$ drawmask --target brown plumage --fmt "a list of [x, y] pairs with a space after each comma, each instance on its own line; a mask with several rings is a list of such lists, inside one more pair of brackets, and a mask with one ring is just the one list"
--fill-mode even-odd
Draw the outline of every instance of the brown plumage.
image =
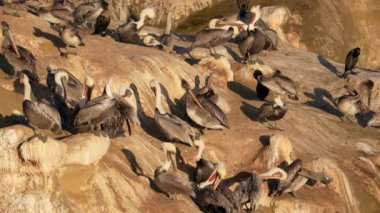
[[287, 174], [287, 178], [284, 180], [279, 182], [279, 183], [276, 190], [274, 195], [276, 196], [278, 195], [282, 195], [292, 184], [297, 178], [299, 174], [298, 174], [302, 167], [302, 161], [298, 159], [294, 161], [291, 164], [285, 168], [284, 169]]
[[31, 80], [38, 82], [39, 78], [36, 67], [36, 60], [34, 56], [30, 51], [25, 48], [15, 44], [12, 32], [8, 24], [4, 21], [1, 22], [2, 28], [3, 37], [2, 46], [2, 52], [4, 56], [7, 61], [12, 67], [9, 74], [15, 76], [21, 73], [26, 73]]

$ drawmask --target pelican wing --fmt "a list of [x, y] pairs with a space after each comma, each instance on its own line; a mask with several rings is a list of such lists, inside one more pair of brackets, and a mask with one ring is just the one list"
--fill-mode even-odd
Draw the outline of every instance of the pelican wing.
[[260, 83], [266, 87], [271, 91], [281, 95], [285, 95], [286, 93], [286, 91], [279, 85], [277, 81], [274, 80], [273, 76], [259, 76], [258, 80], [259, 80]]
[[33, 102], [27, 100], [23, 102], [23, 107], [24, 113], [30, 122], [34, 125], [38, 126], [39, 128], [46, 129], [58, 130], [61, 129], [61, 118], [59, 114], [54, 107], [53, 107], [49, 104], [42, 102]]
[[279, 84], [282, 89], [283, 89], [288, 93], [296, 96], [297, 94], [295, 83], [289, 78], [286, 76], [281, 74], [274, 76], [274, 80], [275, 80], [277, 84]]
[[229, 124], [229, 122], [225, 114], [215, 103], [210, 100], [206, 98], [201, 96], [200, 98], [198, 95], [198, 99], [201, 104], [208, 113], [209, 113], [215, 118], [224, 126], [228, 128], [230, 127]]
[[203, 211], [208, 212], [236, 212], [233, 209], [231, 202], [221, 193], [218, 191], [208, 188], [207, 188], [200, 190], [197, 194], [196, 201], [199, 206]]
[[192, 44], [191, 49], [193, 49], [197, 47], [208, 47], [209, 43], [214, 42], [219, 40], [224, 36], [220, 36], [227, 33], [227, 31], [223, 29], [205, 29], [200, 32], [195, 36], [194, 41]]
[[187, 143], [192, 144], [192, 137], [194, 136], [194, 132], [190, 125], [186, 122], [173, 115], [167, 114], [162, 115], [156, 112], [156, 121], [161, 130], [166, 136], [168, 139], [172, 140], [172, 139]]
[[80, 125], [92, 122], [97, 123], [102, 121], [106, 119], [110, 116], [115, 112], [116, 102], [114, 99], [106, 98], [105, 99], [101, 99], [96, 101], [91, 101], [82, 108], [77, 114], [75, 120], [74, 125], [78, 127]]
[[241, 53], [244, 58], [248, 52], [251, 48], [254, 42], [254, 38], [251, 32], [243, 39], [243, 41], [239, 44], [239, 48], [240, 52]]
[[182, 194], [191, 195], [192, 193], [192, 185], [186, 177], [181, 176], [174, 172], [170, 171], [167, 171], [169, 172], [162, 173], [158, 175], [155, 179], [155, 183], [158, 185], [160, 189], [168, 193], [175, 194]]

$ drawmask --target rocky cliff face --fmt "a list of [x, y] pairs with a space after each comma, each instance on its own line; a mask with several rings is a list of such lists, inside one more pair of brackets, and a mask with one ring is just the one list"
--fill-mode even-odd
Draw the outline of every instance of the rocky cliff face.
[[[296, 198], [286, 195], [279, 197], [268, 197], [265, 189], [259, 204], [259, 210], [274, 210], [278, 212], [372, 212], [380, 209], [379, 175], [380, 131], [374, 128], [364, 128], [356, 123], [341, 122], [331, 99], [344, 93], [344, 82], [336, 76], [337, 70], [342, 70], [343, 65], [316, 54], [295, 48], [286, 43], [281, 43], [279, 50], [259, 57], [271, 69], [278, 69], [295, 81], [300, 95], [300, 101], [288, 103], [289, 111], [283, 120], [278, 122], [278, 127], [285, 131], [271, 131], [256, 121], [258, 109], [263, 102], [256, 98], [254, 90], [256, 83], [251, 76], [255, 65], [243, 65], [236, 60], [240, 56], [235, 43], [216, 49], [226, 56], [218, 61], [211, 59], [204, 59], [195, 66], [186, 63], [183, 55], [165, 53], [155, 49], [119, 43], [109, 37], [89, 36], [84, 39], [86, 46], [78, 48], [78, 55], [71, 55], [66, 58], [61, 57], [58, 49], [62, 44], [56, 32], [52, 31], [44, 21], [27, 13], [21, 13], [21, 18], [1, 15], [0, 19], [7, 21], [13, 30], [17, 44], [27, 48], [36, 56], [38, 72], [43, 82], [46, 78], [46, 66], [50, 64], [67, 69], [81, 80], [88, 74], [96, 79], [95, 96], [100, 94], [106, 81], [112, 76], [116, 84], [115, 91], [120, 83], [125, 83], [133, 89], [142, 127], [132, 126], [134, 135], [109, 141], [92, 135], [73, 136], [65, 139], [50, 134], [47, 142], [43, 143], [40, 138], [29, 138], [34, 134], [28, 127], [16, 126], [7, 118], [16, 110], [21, 111], [21, 91], [15, 80], [7, 77], [0, 71], [0, 97], [3, 101], [0, 107], [0, 127], [10, 126], [0, 131], [0, 211], [61, 212], [198, 212], [199, 210], [190, 198], [186, 197], [173, 201], [157, 190], [152, 182], [154, 170], [163, 162], [164, 157], [160, 148], [161, 136], [154, 125], [154, 95], [148, 83], [154, 78], [162, 84], [165, 110], [183, 117], [180, 100], [184, 93], [180, 83], [180, 78], [186, 78], [193, 86], [197, 75], [202, 87], [206, 73], [213, 72], [218, 74], [217, 90], [228, 103], [231, 129], [222, 131], [207, 131], [205, 138], [206, 146], [205, 157], [209, 158], [215, 154], [228, 168], [227, 178], [234, 178], [239, 172], [263, 171], [267, 165], [274, 165], [283, 159], [301, 158], [309, 169], [325, 172], [334, 179], [329, 186], [303, 187]], [[361, 80], [369, 78], [375, 81], [373, 111], [380, 112], [380, 74], [360, 69], [359, 75], [352, 78], [352, 83], [357, 85]], [[188, 167], [194, 164], [196, 149], [178, 144], [181, 155]], [[259, 151], [265, 143], [262, 139], [274, 135], [281, 135], [271, 140], [265, 152]], [[46, 87], [40, 86], [33, 89], [38, 97], [46, 96]], [[177, 46], [188, 47], [190, 42], [178, 39]], [[234, 76], [234, 82], [225, 83], [231, 80], [231, 71]], [[359, 141], [366, 146], [355, 146]], [[200, 55], [207, 51], [199, 50]], [[264, 156], [256, 157], [260, 152]], [[263, 189], [268, 187], [263, 182]]]

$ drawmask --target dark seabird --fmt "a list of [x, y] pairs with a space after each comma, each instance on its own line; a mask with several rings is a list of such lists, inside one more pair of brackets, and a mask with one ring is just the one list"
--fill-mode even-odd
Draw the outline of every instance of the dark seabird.
[[345, 64], [345, 70], [343, 74], [340, 76], [345, 78], [350, 74], [356, 74], [356, 73], [352, 71], [354, 70], [359, 58], [361, 51], [361, 50], [358, 46], [357, 48], [350, 50], [346, 57]]

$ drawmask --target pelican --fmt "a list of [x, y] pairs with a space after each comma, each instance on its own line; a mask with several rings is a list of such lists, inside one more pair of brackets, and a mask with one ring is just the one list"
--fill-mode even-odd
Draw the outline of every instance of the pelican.
[[[196, 190], [196, 201], [198, 205], [203, 211], [208, 212], [239, 212], [241, 206], [247, 202], [251, 202], [254, 205], [257, 199], [260, 194], [260, 188], [254, 189], [254, 184], [263, 179], [275, 179], [284, 180], [286, 177], [286, 173], [282, 169], [278, 168], [274, 168], [265, 173], [258, 175], [254, 172], [252, 176], [256, 178], [251, 182], [243, 184], [237, 187], [235, 191], [232, 191], [226, 186], [224, 184], [219, 187], [218, 186], [220, 182], [224, 177], [226, 172], [224, 166], [220, 164], [215, 170], [209, 178], [208, 180], [200, 184], [198, 190]], [[213, 184], [213, 188], [206, 187]]]
[[[335, 99], [334, 102], [337, 108], [343, 115], [342, 121], [344, 121], [347, 117], [348, 116], [354, 116], [359, 113], [362, 115], [368, 112], [371, 102], [371, 98], [372, 90], [374, 86], [374, 82], [370, 80], [365, 80], [360, 83], [358, 90], [352, 92], [354, 94], [344, 95]], [[362, 99], [364, 98], [365, 92], [367, 92], [368, 100], [368, 106], [365, 105]]]
[[88, 2], [82, 3], [76, 7], [74, 11], [73, 12], [73, 16], [76, 23], [81, 23], [85, 24], [87, 23], [91, 23], [97, 19], [97, 18], [102, 12], [103, 11], [102, 4], [105, 1], [103, 0], [97, 0], [99, 1]]
[[109, 26], [111, 20], [111, 16], [110, 12], [108, 8], [108, 3], [104, 1], [104, 2], [101, 3], [103, 10], [101, 14], [97, 17], [95, 25], [95, 30], [93, 34], [100, 34], [103, 36], [105, 35], [105, 31], [106, 31], [108, 26]]
[[250, 21], [247, 27], [248, 35], [243, 39], [239, 45], [239, 49], [244, 58], [244, 62], [248, 61], [250, 59], [251, 55], [256, 55], [258, 54], [265, 49], [266, 45], [269, 46], [267, 43], [268, 42], [268, 38], [266, 34], [259, 28], [255, 25], [258, 20], [259, 20], [261, 15], [260, 6], [255, 6], [257, 7], [253, 7], [251, 11], [252, 13], [250, 20]]
[[215, 169], [219, 164], [220, 163], [215, 163], [209, 160], [207, 160], [202, 157], [204, 149], [205, 149], [205, 145], [204, 141], [201, 139], [196, 141], [195, 140], [194, 144], [198, 149], [198, 153], [196, 157], [196, 167], [193, 172], [193, 179], [196, 183], [200, 183], [205, 181], [208, 180], [208, 179]]
[[11, 75], [15, 76], [21, 73], [26, 73], [30, 79], [37, 82], [39, 81], [39, 77], [37, 73], [36, 66], [36, 59], [30, 51], [25, 48], [18, 45], [16, 46], [13, 36], [13, 34], [7, 22], [3, 21], [1, 22], [2, 28], [3, 37], [2, 46], [2, 52], [7, 62], [11, 65], [13, 69]]
[[[276, 121], [282, 119], [285, 115], [288, 109], [287, 105], [284, 103], [280, 96], [277, 96], [272, 103], [265, 103], [260, 107], [259, 114], [257, 120], [261, 122], [270, 129], [277, 129], [276, 125]], [[269, 123], [266, 125], [269, 119], [269, 121], [274, 121], [274, 126]]]
[[66, 45], [66, 52], [62, 54], [66, 56], [70, 53], [75, 54], [77, 53], [72, 52], [68, 52], [68, 48], [73, 47], [71, 48], [76, 48], [79, 46], [85, 46], [85, 44], [83, 41], [83, 39], [79, 31], [79, 28], [74, 27], [76, 26], [66, 25], [68, 26], [64, 26], [61, 28], [59, 33], [61, 38]]
[[238, 198], [240, 202], [240, 205], [245, 205], [249, 202], [250, 206], [249, 210], [255, 210], [257, 207], [259, 199], [260, 201], [261, 192], [262, 188], [261, 187], [262, 180], [272, 179], [276, 179], [277, 180], [282, 181], [286, 180], [287, 176], [287, 174], [283, 169], [275, 167], [262, 174], [258, 174], [257, 172], [253, 171], [251, 176], [246, 179], [246, 180], [241, 181], [235, 190], [235, 193]]
[[357, 48], [350, 50], [346, 57], [345, 64], [345, 70], [343, 74], [340, 76], [345, 78], [350, 74], [356, 74], [356, 73], [352, 71], [354, 70], [359, 58], [361, 51], [361, 50], [358, 46]]
[[242, 22], [246, 23], [248, 22], [247, 18], [248, 20], [249, 14], [248, 9], [250, 5], [250, 0], [236, 0], [237, 5], [240, 12], [239, 11], [238, 19], [244, 21]]
[[94, 80], [87, 76], [85, 79], [85, 85], [79, 80], [71, 73], [65, 69], [59, 68], [55, 69], [52, 65], [48, 65], [47, 70], [48, 70], [47, 81], [47, 85], [52, 92], [54, 92], [57, 85], [55, 75], [62, 72], [66, 74], [60, 74], [67, 76], [66, 89], [66, 101], [69, 106], [73, 108], [79, 104], [83, 107], [85, 102], [91, 99], [92, 92], [94, 87]]
[[132, 22], [126, 23], [120, 26], [118, 29], [119, 38], [120, 42], [134, 44], [138, 44], [138, 43], [140, 39], [139, 31], [144, 25], [144, 23], [147, 16], [150, 20], [151, 19], [155, 18], [156, 14], [154, 9], [152, 8], [145, 8], [140, 14], [140, 20], [136, 22]]
[[43, 7], [38, 10], [37, 14], [44, 19], [44, 20], [53, 25], [57, 25], [61, 27], [67, 25], [65, 24], [69, 24], [73, 23], [74, 19], [72, 15], [73, 11], [73, 8], [69, 6], [65, 6], [57, 5], [56, 6], [48, 7]]
[[241, 29], [243, 29], [246, 25], [246, 24], [240, 21], [237, 21], [230, 23], [223, 20], [218, 19], [214, 18], [209, 21], [208, 29], [222, 29], [227, 31], [230, 27], [232, 27], [234, 31], [232, 38], [234, 38], [240, 34]]
[[167, 23], [165, 31], [163, 35], [159, 38], [159, 42], [163, 45], [164, 45], [164, 50], [167, 52], [172, 52], [173, 50], [174, 45], [175, 41], [174, 35], [172, 33], [172, 21], [173, 17], [171, 12], [169, 12], [167, 16]]
[[213, 29], [208, 29], [208, 28], [201, 31], [196, 35], [192, 44], [189, 50], [189, 52], [199, 47], [208, 48], [210, 52], [210, 55], [216, 57], [214, 58], [219, 58], [220, 56], [215, 50], [214, 48], [218, 46], [222, 45], [230, 40], [234, 34], [234, 28], [229, 26], [228, 30], [220, 29], [217, 28]]
[[36, 127], [40, 129], [46, 129], [51, 130], [55, 132], [59, 132], [62, 128], [61, 127], [61, 118], [57, 110], [48, 102], [44, 100], [42, 101], [36, 101], [36, 100], [31, 90], [31, 85], [30, 87], [29, 78], [23, 72], [20, 76], [20, 80], [24, 87], [24, 92], [23, 111], [29, 123], [32, 127]]
[[295, 191], [299, 190], [303, 185], [308, 184], [312, 186], [318, 181], [324, 184], [329, 184], [332, 180], [332, 178], [322, 173], [314, 172], [302, 167], [302, 160], [298, 159], [294, 161], [289, 165], [285, 160], [280, 166], [287, 172], [287, 179], [280, 181], [274, 195], [281, 195], [284, 193], [288, 193], [295, 196]]
[[155, 120], [156, 124], [160, 130], [169, 141], [177, 141], [188, 144], [192, 147], [194, 145], [195, 133], [193, 129], [189, 124], [178, 117], [172, 114], [166, 113], [162, 105], [161, 96], [161, 88], [157, 80], [152, 80], [150, 83], [151, 88], [155, 90], [156, 99], [155, 114]]
[[260, 99], [263, 100], [266, 98], [269, 93], [269, 90], [276, 93], [280, 95], [285, 95], [291, 99], [295, 100], [299, 100], [294, 82], [288, 77], [282, 74], [280, 70], [276, 70], [274, 74], [268, 75], [263, 75], [261, 71], [257, 70], [253, 73], [254, 77], [258, 82], [256, 89], [257, 94]]
[[110, 88], [111, 81], [109, 81], [106, 86], [106, 90], [107, 94], [100, 97], [87, 102], [84, 107], [79, 110], [75, 117], [74, 126], [78, 132], [97, 131], [104, 131], [110, 138], [114, 138], [120, 136], [124, 136], [124, 131], [123, 126], [125, 118], [124, 117], [120, 110], [120, 105], [118, 101], [114, 98]]
[[[195, 196], [193, 188], [193, 184], [190, 182], [186, 176], [182, 175], [177, 171], [176, 158], [175, 159], [176, 151], [176, 147], [171, 143], [162, 143], [161, 145], [164, 151], [166, 159], [164, 164], [155, 170], [154, 178], [154, 182], [157, 187], [162, 191], [167, 193], [170, 198], [174, 195], [182, 194], [189, 195], [193, 197]], [[171, 164], [173, 168], [173, 171], [169, 171]]]
[[213, 102], [207, 98], [207, 96], [200, 94], [195, 96], [191, 90], [189, 83], [182, 79], [182, 86], [186, 91], [186, 111], [189, 117], [198, 125], [207, 129], [219, 129], [230, 128], [228, 120], [226, 116], [222, 110]]

